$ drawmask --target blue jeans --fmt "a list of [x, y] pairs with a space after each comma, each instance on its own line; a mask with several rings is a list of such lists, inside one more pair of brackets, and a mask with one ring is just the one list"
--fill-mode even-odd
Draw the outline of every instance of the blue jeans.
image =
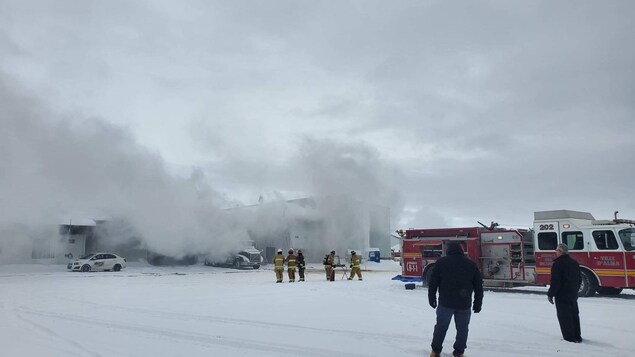
[[435, 325], [431, 347], [433, 351], [440, 354], [442, 350], [442, 345], [452, 318], [454, 315], [454, 320], [457, 331], [455, 342], [453, 346], [454, 350], [453, 354], [457, 355], [461, 354], [465, 351], [468, 335], [468, 330], [471, 314], [470, 308], [463, 310], [449, 308], [439, 305], [436, 310], [436, 325]]

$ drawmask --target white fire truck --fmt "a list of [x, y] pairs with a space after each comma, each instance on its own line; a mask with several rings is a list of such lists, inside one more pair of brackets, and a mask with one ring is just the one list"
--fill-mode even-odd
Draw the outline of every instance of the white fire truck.
[[444, 255], [446, 244], [450, 241], [456, 241], [461, 244], [468, 257], [477, 263], [483, 275], [484, 281], [487, 285], [509, 286], [526, 285], [539, 285], [544, 286], [550, 284], [550, 270], [558, 243], [566, 243], [569, 248], [569, 254], [580, 264], [582, 280], [579, 296], [591, 296], [596, 293], [611, 295], [618, 294], [625, 288], [635, 289], [635, 221], [617, 219], [617, 211], [613, 220], [596, 220], [590, 213], [567, 210], [535, 212], [533, 229], [501, 229], [496, 223], [486, 226], [480, 223], [481, 227], [414, 229], [398, 231], [402, 238], [402, 278], [422, 278], [425, 285], [429, 279], [436, 261]]

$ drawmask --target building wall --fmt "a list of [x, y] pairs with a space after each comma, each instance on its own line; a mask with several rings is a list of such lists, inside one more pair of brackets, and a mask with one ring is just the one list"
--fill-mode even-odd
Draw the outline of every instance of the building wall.
[[[349, 250], [355, 250], [365, 255], [366, 260], [368, 248], [379, 248], [383, 257], [390, 257], [390, 210], [386, 207], [374, 206], [355, 200], [344, 198], [330, 197], [318, 201], [310, 199], [305, 199], [286, 202], [282, 209], [279, 202], [274, 205], [263, 204], [244, 208], [245, 212], [255, 215], [265, 216], [274, 214], [267, 222], [274, 221], [278, 223], [277, 230], [273, 230], [268, 227], [261, 229], [257, 227], [250, 227], [249, 234], [257, 249], [262, 250], [265, 257], [269, 262], [277, 249], [282, 249], [286, 256], [288, 248], [302, 249], [306, 259], [310, 262], [321, 262], [324, 256], [334, 249], [343, 261]], [[259, 209], [269, 213], [264, 215]]]

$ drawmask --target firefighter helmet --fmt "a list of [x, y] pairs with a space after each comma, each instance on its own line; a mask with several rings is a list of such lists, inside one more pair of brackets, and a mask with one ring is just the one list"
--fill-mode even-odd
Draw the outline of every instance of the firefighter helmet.
[[282, 253], [282, 249], [278, 249], [277, 251], [278, 253]]
[[355, 255], [357, 253], [355, 251], [351, 251], [351, 255]]
[[294, 253], [293, 252], [293, 249], [289, 249], [288, 252], [290, 254]]

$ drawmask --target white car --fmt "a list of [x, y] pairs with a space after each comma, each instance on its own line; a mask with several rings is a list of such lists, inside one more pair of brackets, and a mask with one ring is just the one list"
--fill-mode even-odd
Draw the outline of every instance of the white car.
[[84, 272], [95, 271], [120, 271], [121, 269], [126, 267], [127, 263], [126, 259], [115, 254], [109, 253], [97, 253], [93, 254], [89, 254], [74, 261], [68, 264], [67, 268], [72, 271], [80, 271]]

